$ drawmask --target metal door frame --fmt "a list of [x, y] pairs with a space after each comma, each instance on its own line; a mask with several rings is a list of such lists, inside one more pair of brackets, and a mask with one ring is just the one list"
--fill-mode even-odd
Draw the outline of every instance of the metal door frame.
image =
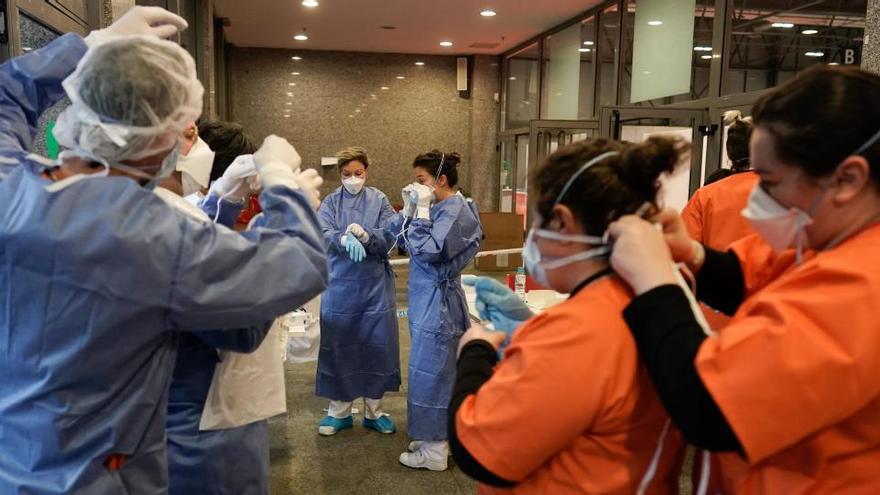
[[692, 119], [691, 170], [689, 188], [689, 195], [693, 194], [702, 184], [702, 176], [708, 176], [713, 157], [706, 153], [705, 169], [703, 165], [703, 137], [707, 136], [711, 140], [719, 127], [709, 119], [709, 109], [705, 108], [636, 107], [628, 106], [610, 106], [601, 108], [600, 127], [600, 135], [606, 138], [620, 140], [620, 127], [627, 121], [642, 119]]

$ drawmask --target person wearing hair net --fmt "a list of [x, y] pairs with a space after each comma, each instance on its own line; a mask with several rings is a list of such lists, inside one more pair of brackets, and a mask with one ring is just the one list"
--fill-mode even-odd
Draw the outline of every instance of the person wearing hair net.
[[[174, 362], [178, 331], [199, 331], [258, 326], [312, 299], [327, 286], [327, 265], [315, 210], [320, 180], [315, 171], [299, 171], [294, 148], [281, 138], [269, 136], [253, 158], [263, 185], [264, 225], [243, 234], [193, 219], [169, 206], [150, 190], [175, 169], [178, 138], [185, 125], [200, 116], [202, 92], [191, 56], [176, 44], [160, 40], [186, 27], [184, 20], [160, 8], [134, 7], [114, 24], [85, 38], [68, 33], [41, 49], [0, 64], [0, 200], [5, 205], [0, 218], [0, 379], [0, 493], [78, 494], [85, 493], [164, 493], [169, 488], [164, 428], [168, 386]], [[66, 150], [55, 163], [29, 154], [40, 115], [67, 93], [73, 103], [58, 119], [55, 135]]]

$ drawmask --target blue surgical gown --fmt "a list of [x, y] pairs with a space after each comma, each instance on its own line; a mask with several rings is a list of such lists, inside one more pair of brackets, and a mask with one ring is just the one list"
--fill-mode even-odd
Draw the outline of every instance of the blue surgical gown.
[[[469, 311], [460, 280], [461, 273], [479, 250], [483, 235], [477, 211], [472, 202], [457, 194], [431, 206], [430, 220], [415, 219], [410, 222], [405, 240], [405, 247], [411, 257], [408, 289], [409, 303], [408, 314], [411, 344], [408, 372], [408, 433], [413, 439], [435, 441], [447, 440], [447, 411], [454, 385], [457, 347], [459, 338], [470, 326]], [[400, 214], [388, 225], [392, 232], [397, 232], [405, 220]]]
[[[351, 401], [360, 397], [379, 399], [388, 391], [398, 391], [401, 381], [399, 359], [399, 341], [394, 274], [388, 262], [388, 251], [393, 246], [394, 236], [383, 228], [395, 214], [386, 196], [376, 188], [366, 187], [357, 195], [352, 195], [340, 187], [325, 199], [319, 211], [330, 264], [330, 284], [321, 301], [321, 335], [316, 386], [316, 395], [338, 401]], [[361, 224], [371, 237], [365, 247], [367, 257], [360, 263], [352, 262], [339, 240], [351, 223]]]
[[326, 257], [316, 215], [303, 195], [285, 187], [266, 188], [261, 197], [266, 219], [265, 226], [240, 234], [223, 227], [198, 222], [166, 205], [162, 199], [126, 177], [80, 176], [53, 184], [42, 175], [48, 163], [29, 154], [40, 114], [63, 96], [61, 81], [71, 73], [87, 48], [79, 36], [68, 33], [43, 48], [0, 65], [0, 233], [0, 494], [163, 494], [168, 490], [165, 426], [168, 392], [179, 332], [252, 327], [296, 308], [322, 292], [327, 282]]
[[[170, 386], [167, 425], [168, 464], [171, 495], [263, 495], [269, 493], [270, 471], [268, 423], [264, 420], [234, 428], [206, 431], [199, 431], [201, 417], [219, 359], [217, 350], [249, 353], [259, 347], [272, 325], [271, 321], [264, 324], [241, 329], [207, 332], [180, 333], [175, 367]], [[218, 223], [231, 227], [235, 224], [242, 205], [221, 200], [212, 193], [201, 202], [200, 207], [213, 220], [219, 207]]]

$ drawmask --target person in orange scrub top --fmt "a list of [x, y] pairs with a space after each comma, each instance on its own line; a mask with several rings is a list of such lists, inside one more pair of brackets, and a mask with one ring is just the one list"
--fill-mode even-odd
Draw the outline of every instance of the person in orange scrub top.
[[[670, 139], [652, 138], [643, 144], [629, 145], [602, 139], [582, 141], [557, 150], [532, 178], [535, 218], [525, 249], [526, 269], [541, 285], [572, 295], [567, 301], [519, 325], [498, 367], [497, 349], [507, 335], [475, 325], [461, 338], [458, 371], [449, 417], [451, 450], [459, 468], [480, 482], [479, 493], [548, 494], [677, 494], [677, 479], [684, 448], [679, 434], [671, 424], [637, 355], [635, 344], [621, 315], [632, 298], [631, 290], [608, 268], [609, 245], [603, 235], [611, 219], [655, 205], [660, 173], [670, 172], [678, 162], [684, 145]], [[475, 281], [479, 305], [498, 328], [506, 319], [490, 316], [496, 312], [514, 313], [517, 298], [509, 289], [487, 278]], [[520, 315], [530, 313], [521, 307]]]
[[[674, 422], [690, 442], [716, 452], [738, 453], [748, 466], [728, 483], [726, 492], [741, 494], [880, 494], [880, 327], [876, 313], [880, 303], [880, 140], [880, 77], [854, 68], [816, 66], [761, 98], [752, 110], [755, 128], [751, 141], [751, 160], [760, 180], [743, 213], [760, 236], [745, 237], [723, 253], [691, 241], [681, 218], [667, 210], [654, 218], [664, 226], [663, 232], [636, 216], [623, 217], [609, 228], [615, 240], [611, 264], [637, 293], [624, 314], [659, 394]], [[697, 274], [698, 297], [734, 317], [716, 337], [703, 336], [670, 269], [671, 259], [686, 261]]]

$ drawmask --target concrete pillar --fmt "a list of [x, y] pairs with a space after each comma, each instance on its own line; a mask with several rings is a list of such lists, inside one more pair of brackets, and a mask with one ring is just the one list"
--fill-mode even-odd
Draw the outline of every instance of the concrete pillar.
[[864, 37], [861, 64], [862, 68], [876, 73], [880, 73], [880, 0], [868, 0], [868, 6], [866, 16]]
[[500, 178], [497, 146], [498, 142], [497, 130], [500, 113], [500, 106], [495, 100], [496, 95], [500, 95], [500, 70], [498, 57], [479, 55], [474, 57], [473, 82], [471, 98], [471, 106], [469, 146], [469, 160], [465, 165], [468, 170], [468, 193], [476, 203], [480, 211], [497, 211]]

